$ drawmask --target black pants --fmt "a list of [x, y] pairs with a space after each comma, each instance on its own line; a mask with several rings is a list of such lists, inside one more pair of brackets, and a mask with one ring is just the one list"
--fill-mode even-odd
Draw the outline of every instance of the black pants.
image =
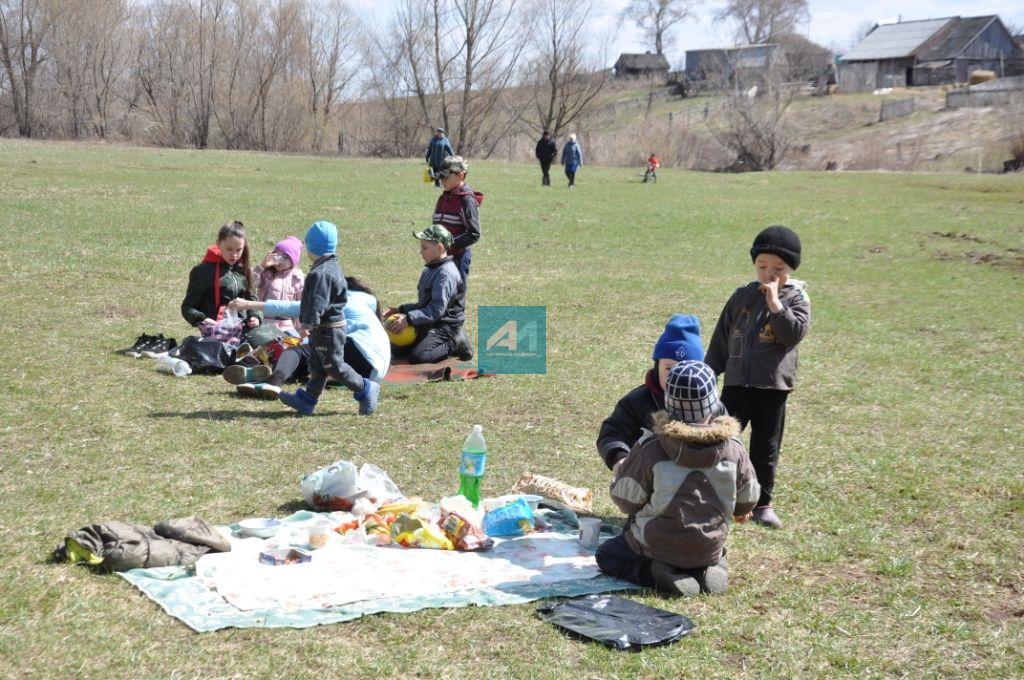
[[749, 453], [761, 490], [758, 507], [771, 504], [776, 471], [780, 453], [785, 421], [785, 407], [789, 391], [728, 386], [723, 389], [721, 398], [730, 415], [736, 418], [744, 429], [749, 422], [751, 428]]
[[540, 164], [542, 171], [542, 186], [550, 186], [550, 179], [549, 172], [552, 161], [550, 160], [541, 160]]
[[314, 399], [318, 399], [324, 390], [328, 379], [334, 380], [355, 392], [360, 392], [363, 388], [363, 378], [345, 360], [346, 330], [342, 328], [314, 328], [309, 337], [311, 351], [308, 358], [309, 372], [310, 376], [305, 389], [308, 395]]
[[570, 171], [567, 166], [566, 171], [565, 169], [565, 174], [568, 179], [570, 187], [574, 186], [575, 181], [576, 171]]
[[[623, 532], [615, 537], [605, 541], [599, 546], [595, 556], [598, 567], [603, 572], [615, 577], [632, 582], [647, 588], [656, 589], [656, 583], [651, 574], [652, 559], [634, 552], [630, 547]], [[699, 580], [703, 579], [706, 567], [687, 569], [677, 568], [678, 570]]]
[[[311, 351], [308, 344], [288, 348], [282, 353], [274, 367], [273, 373], [268, 383], [279, 387], [291, 380], [304, 380], [308, 375], [308, 362]], [[364, 378], [369, 379], [373, 371], [373, 367], [355, 344], [350, 337], [346, 337], [344, 353], [345, 362]]]
[[447, 359], [456, 353], [456, 337], [462, 326], [454, 326], [446, 325], [431, 328], [421, 335], [416, 343], [409, 348], [392, 348], [393, 355], [398, 358], [404, 358], [411, 364], [436, 363]]

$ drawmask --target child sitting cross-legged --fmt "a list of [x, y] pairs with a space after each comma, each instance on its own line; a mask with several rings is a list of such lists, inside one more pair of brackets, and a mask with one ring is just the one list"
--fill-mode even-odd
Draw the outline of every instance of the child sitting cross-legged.
[[665, 410], [654, 415], [655, 433], [639, 441], [616, 467], [611, 487], [612, 500], [629, 518], [622, 534], [601, 544], [595, 558], [600, 569], [613, 576], [674, 595], [725, 592], [728, 582], [725, 545], [731, 516], [745, 522], [758, 499], [759, 485], [748, 456], [739, 438], [740, 427], [734, 418], [724, 415], [717, 395], [715, 374], [705, 363], [687, 360], [672, 366], [665, 384]]

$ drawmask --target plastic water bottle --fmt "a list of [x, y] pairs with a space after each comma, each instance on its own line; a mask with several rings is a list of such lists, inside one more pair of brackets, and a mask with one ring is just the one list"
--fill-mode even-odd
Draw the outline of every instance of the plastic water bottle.
[[473, 425], [473, 429], [463, 444], [460, 467], [460, 484], [459, 493], [472, 503], [474, 508], [479, 508], [481, 497], [480, 487], [486, 464], [487, 448], [481, 425]]
[[177, 377], [184, 377], [190, 375], [192, 372], [191, 366], [185, 361], [181, 359], [172, 357], [166, 354], [162, 354], [157, 357], [156, 368], [158, 371], [171, 374]]

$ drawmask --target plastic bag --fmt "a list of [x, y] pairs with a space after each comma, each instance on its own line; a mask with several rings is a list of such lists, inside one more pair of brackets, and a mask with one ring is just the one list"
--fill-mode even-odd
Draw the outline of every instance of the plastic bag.
[[187, 362], [195, 373], [220, 374], [231, 362], [230, 352], [227, 347], [220, 341], [200, 338], [196, 336], [188, 336], [183, 340], [178, 352], [178, 358]]
[[424, 183], [432, 183], [434, 180], [431, 168], [428, 164], [424, 169], [423, 175], [422, 179]]
[[307, 475], [300, 482], [301, 491], [307, 504], [318, 510], [351, 510], [355, 501], [361, 498], [367, 498], [376, 506], [403, 497], [398, 487], [381, 468], [369, 463], [365, 464], [357, 471], [356, 466], [349, 461], [339, 460], [332, 464]]
[[631, 649], [674, 642], [682, 638], [696, 628], [692, 620], [682, 615], [651, 607], [614, 595], [598, 595], [585, 596], [556, 603], [547, 603], [540, 606], [536, 610], [540, 618], [584, 638], [595, 640], [619, 650]]
[[534, 515], [529, 505], [524, 499], [520, 498], [513, 502], [499, 507], [485, 514], [483, 522], [483, 531], [490, 536], [511, 536], [524, 535], [534, 528]]

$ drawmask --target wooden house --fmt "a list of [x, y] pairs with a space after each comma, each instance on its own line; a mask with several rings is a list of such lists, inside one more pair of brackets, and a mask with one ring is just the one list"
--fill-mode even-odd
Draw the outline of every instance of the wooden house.
[[954, 17], [895, 23], [876, 26], [860, 43], [837, 59], [839, 91], [871, 91], [879, 88], [961, 83], [967, 82], [972, 71], [991, 70], [999, 77], [1024, 74], [1024, 51], [996, 15], [974, 17]]
[[665, 82], [669, 71], [669, 62], [663, 54], [653, 54], [649, 52], [642, 54], [634, 54], [622, 53], [613, 67], [616, 79], [633, 78], [645, 78]]

